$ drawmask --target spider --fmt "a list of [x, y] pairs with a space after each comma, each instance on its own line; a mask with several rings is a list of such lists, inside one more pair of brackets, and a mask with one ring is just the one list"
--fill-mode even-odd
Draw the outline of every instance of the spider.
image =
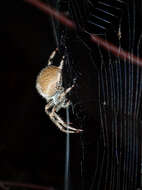
[[61, 108], [67, 108], [71, 104], [70, 100], [67, 99], [66, 96], [72, 89], [75, 86], [73, 85], [65, 90], [63, 86], [62, 85], [62, 72], [64, 61], [64, 56], [63, 56], [59, 66], [56, 66], [52, 65], [52, 61], [58, 49], [55, 49], [51, 54], [48, 61], [48, 66], [41, 70], [41, 71], [37, 77], [36, 84], [36, 88], [39, 94], [46, 99], [47, 103], [47, 104], [45, 107], [45, 111], [46, 113], [54, 124], [63, 132], [68, 133], [79, 133], [84, 130], [74, 128], [66, 124], [62, 119], [57, 113]]

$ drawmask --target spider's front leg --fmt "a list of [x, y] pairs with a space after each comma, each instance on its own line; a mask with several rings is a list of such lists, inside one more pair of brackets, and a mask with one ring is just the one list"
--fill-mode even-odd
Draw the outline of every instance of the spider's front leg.
[[54, 117], [58, 123], [59, 125], [59, 123], [65, 128], [67, 133], [78, 133], [82, 131], [84, 130], [74, 128], [69, 126], [69, 125], [65, 123], [62, 119], [56, 112], [57, 112], [62, 108], [66, 108], [71, 104], [70, 101], [64, 102], [66, 101], [66, 97], [65, 97], [68, 92], [73, 88], [73, 86], [69, 88], [64, 92], [60, 95], [59, 99], [59, 103], [53, 107], [52, 111], [50, 116], [53, 118]]
[[68, 88], [63, 92], [61, 94], [59, 98], [61, 99], [59, 100], [65, 99], [66, 94], [67, 94], [71, 91], [74, 86], [73, 84], [72, 86]]
[[[76, 129], [74, 130], [75, 129], [71, 127], [66, 125], [62, 119], [57, 115], [55, 111], [52, 110], [49, 114], [49, 111], [48, 114], [53, 123], [63, 132], [68, 133], [77, 133]], [[54, 106], [53, 109], [56, 110], [56, 107], [55, 109], [56, 106]], [[65, 129], [67, 128], [70, 130]]]
[[72, 128], [74, 127], [71, 127], [62, 120], [60, 116], [57, 116], [59, 115], [55, 112], [51, 112], [50, 117], [51, 119], [55, 124], [62, 132], [69, 133], [78, 133], [82, 131], [83, 130]]
[[67, 108], [71, 103], [69, 99], [66, 103], [65, 100], [66, 102], [66, 97], [65, 97], [67, 93], [69, 93], [74, 86], [73, 84], [72, 86], [68, 88], [64, 91], [62, 92], [58, 98], [58, 103], [53, 107], [52, 112], [55, 113], [53, 112], [57, 112], [62, 108]]
[[56, 118], [59, 124], [60, 123], [64, 128], [66, 129], [64, 129], [66, 133], [79, 133], [84, 130], [80, 129], [78, 129], [71, 127], [61, 119], [61, 117], [56, 113], [54, 113], [54, 115]]
[[[45, 110], [46, 114], [50, 117], [51, 121], [63, 132], [68, 133], [77, 133], [71, 128], [73, 127], [70, 127], [68, 126], [69, 129], [72, 129], [70, 130], [67, 131], [65, 128], [64, 130], [64, 123], [60, 117], [56, 115], [58, 114], [55, 113], [56, 108], [55, 110], [55, 106], [56, 107], [55, 105], [53, 108], [54, 102], [53, 101], [49, 102], [45, 107]], [[50, 110], [49, 112], [49, 110], [52, 106], [53, 107], [51, 112]]]

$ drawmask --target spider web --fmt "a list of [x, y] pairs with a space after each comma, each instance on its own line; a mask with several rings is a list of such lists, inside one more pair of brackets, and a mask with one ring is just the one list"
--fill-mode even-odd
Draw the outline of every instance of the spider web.
[[126, 59], [122, 60], [118, 57], [116, 57], [109, 52], [90, 42], [87, 33], [96, 34], [133, 54], [140, 56], [141, 45], [142, 37], [140, 27], [138, 30], [138, 16], [136, 12], [138, 4], [134, 1], [121, 1], [117, 0], [113, 1], [109, 0], [107, 1], [99, 0], [94, 2], [90, 0], [77, 1], [73, 0], [65, 0], [56, 2], [56, 7], [63, 12], [66, 12], [76, 23], [79, 28], [85, 28], [86, 33], [75, 33], [55, 22], [54, 30], [57, 32], [56, 37], [61, 53], [65, 53], [67, 59], [65, 63], [64, 74], [64, 86], [67, 88], [76, 79], [76, 87], [72, 99], [74, 110], [74, 114], [70, 112], [70, 120], [80, 128], [84, 128], [84, 133], [77, 136], [71, 136], [70, 141], [70, 172], [71, 184], [65, 189], [98, 190], [104, 189], [111, 190], [126, 190], [130, 189], [135, 190], [140, 187], [141, 144], [141, 123], [142, 71], [141, 67], [134, 65]]

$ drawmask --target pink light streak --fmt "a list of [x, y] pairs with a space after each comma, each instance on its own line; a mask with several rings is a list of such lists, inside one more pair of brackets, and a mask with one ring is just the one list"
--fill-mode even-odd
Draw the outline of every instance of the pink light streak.
[[[129, 61], [134, 64], [139, 65], [137, 66], [142, 66], [142, 59], [128, 52], [123, 50], [124, 49], [119, 48], [113, 44], [99, 37], [94, 34], [90, 34], [90, 40], [99, 45], [105, 49], [111, 52], [115, 55], [121, 58], [121, 59], [125, 59]], [[58, 21], [70, 28], [74, 30], [76, 30], [77, 29], [76, 24], [61, 13], [55, 10], [48, 5], [47, 7], [47, 5], [43, 3], [38, 0], [25, 0], [25, 2], [27, 2], [31, 4], [40, 9], [47, 14], [50, 15], [54, 16]]]
[[2, 185], [3, 189], [5, 185], [6, 186], [13, 187], [11, 186], [16, 187], [22, 187], [31, 189], [44, 190], [53, 190], [55, 189], [51, 187], [47, 187], [33, 184], [26, 184], [15, 182], [4, 181], [0, 181], [0, 188]]
[[53, 16], [63, 24], [69, 27], [69, 28], [76, 29], [76, 27], [75, 23], [70, 20], [67, 18], [61, 13], [55, 10], [48, 5], [48, 6], [44, 4], [45, 3], [38, 1], [40, 0], [25, 0], [25, 2], [27, 2], [33, 5], [41, 10], [47, 14], [51, 15]]
[[138, 57], [128, 52], [123, 50], [123, 49], [117, 47], [111, 43], [105, 40], [104, 40], [97, 36], [92, 34], [93, 35], [90, 35], [91, 40], [104, 48], [111, 52], [115, 55], [123, 59], [126, 59], [134, 64], [139, 65], [137, 66], [142, 66], [142, 59], [141, 59]]

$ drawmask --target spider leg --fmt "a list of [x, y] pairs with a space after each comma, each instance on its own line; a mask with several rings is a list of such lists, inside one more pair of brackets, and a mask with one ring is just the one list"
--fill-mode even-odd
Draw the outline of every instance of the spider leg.
[[[54, 113], [49, 113], [49, 116], [51, 120], [62, 132], [69, 133], [76, 133], [76, 131], [72, 130], [67, 130], [65, 126], [64, 128], [64, 125], [60, 123], [57, 117], [57, 115], [54, 111]], [[70, 129], [71, 129], [71, 127], [67, 127]]]
[[[62, 92], [59, 98], [59, 103], [56, 105], [55, 106], [53, 101], [48, 102], [48, 103], [45, 107], [45, 111], [48, 116], [49, 116], [51, 120], [62, 132], [69, 133], [79, 133], [84, 130], [74, 128], [69, 126], [69, 125], [65, 123], [62, 119], [56, 112], [58, 112], [61, 108], [65, 108], [69, 106], [70, 105], [70, 101], [65, 102], [66, 100], [65, 95], [66, 97], [66, 94], [70, 92], [70, 91], [74, 86], [73, 84], [72, 86], [65, 90], [65, 92]], [[50, 112], [49, 109], [52, 108], [52, 109]]]
[[64, 56], [63, 56], [59, 66], [58, 68], [60, 68], [62, 70], [64, 62]]
[[[57, 116], [59, 115], [55, 112], [58, 112], [62, 107], [66, 107], [65, 108], [69, 106], [70, 105], [70, 101], [68, 101], [65, 105], [64, 103], [64, 99], [63, 101], [59, 103], [59, 104], [54, 106], [52, 109], [50, 116], [50, 117], [54, 118], [53, 117], [57, 120], [55, 121], [59, 123], [58, 124], [62, 125], [64, 128], [69, 129], [73, 131], [75, 132], [73, 133], [78, 133], [84, 130], [74, 128], [69, 126], [68, 124], [64, 122], [60, 116]], [[68, 129], [67, 131], [69, 131]]]
[[68, 101], [65, 103], [66, 98], [65, 97], [67, 93], [69, 93], [74, 86], [73, 84], [72, 86], [65, 90], [67, 91], [63, 92], [62, 92], [59, 98], [59, 103], [55, 106], [53, 107], [52, 112], [56, 112], [54, 111], [58, 112], [61, 108], [65, 108], [69, 106], [71, 103], [72, 102]]
[[62, 117], [59, 117], [57, 113], [54, 112], [54, 116], [55, 116], [58, 122], [58, 123], [62, 124], [63, 127], [67, 129], [71, 129], [69, 130], [65, 130], [67, 131], [68, 134], [68, 131], [72, 130], [70, 131], [73, 131], [75, 133], [79, 133], [84, 130], [80, 129], [78, 129], [68, 126], [69, 125], [65, 123], [61, 118]]
[[58, 50], [58, 48], [56, 48], [51, 54], [48, 61], [48, 65], [51, 65], [52, 63], [52, 61], [55, 55]]
[[[67, 108], [68, 107], [72, 104], [70, 100], [66, 101], [68, 102], [63, 102], [62, 106], [63, 108]], [[57, 112], [59, 111], [57, 110], [56, 108]]]
[[[75, 133], [75, 131], [72, 131], [64, 129], [64, 127], [58, 119], [59, 119], [59, 116], [57, 119], [57, 117], [54, 111], [55, 107], [55, 105], [50, 113], [49, 109], [54, 105], [54, 102], [52, 101], [50, 102], [45, 106], [45, 110], [46, 114], [50, 117], [51, 121], [63, 132], [68, 133]], [[62, 122], [63, 124], [63, 121]]]
[[59, 100], [65, 99], [63, 98], [67, 95], [66, 94], [70, 92], [74, 86], [73, 84], [72, 86], [68, 88], [63, 92], [61, 94], [59, 98], [61, 99]]
[[53, 108], [54, 103], [55, 102], [51, 101], [50, 102], [49, 101], [45, 107], [45, 111], [48, 115], [49, 111], [48, 111], [52, 106]]
[[53, 107], [52, 111], [54, 112], [58, 112], [61, 108], [67, 108], [70, 104], [71, 106], [71, 101], [70, 100], [66, 102], [65, 101], [64, 99], [63, 101], [58, 104], [54, 107]]
[[[65, 90], [66, 91], [62, 93], [59, 98], [60, 102], [59, 100], [60, 103], [59, 103], [53, 107], [52, 112], [52, 113], [57, 120], [58, 122], [59, 123], [65, 128], [69, 129], [75, 132], [75, 133], [79, 133], [80, 132], [84, 130], [74, 128], [69, 126], [61, 119], [56, 112], [58, 112], [61, 108], [65, 108], [69, 106], [70, 105], [70, 101], [67, 101], [65, 104], [65, 99], [66, 101], [65, 97], [67, 93], [69, 93], [74, 86], [73, 84], [72, 86]], [[68, 130], [67, 131], [68, 133]]]

